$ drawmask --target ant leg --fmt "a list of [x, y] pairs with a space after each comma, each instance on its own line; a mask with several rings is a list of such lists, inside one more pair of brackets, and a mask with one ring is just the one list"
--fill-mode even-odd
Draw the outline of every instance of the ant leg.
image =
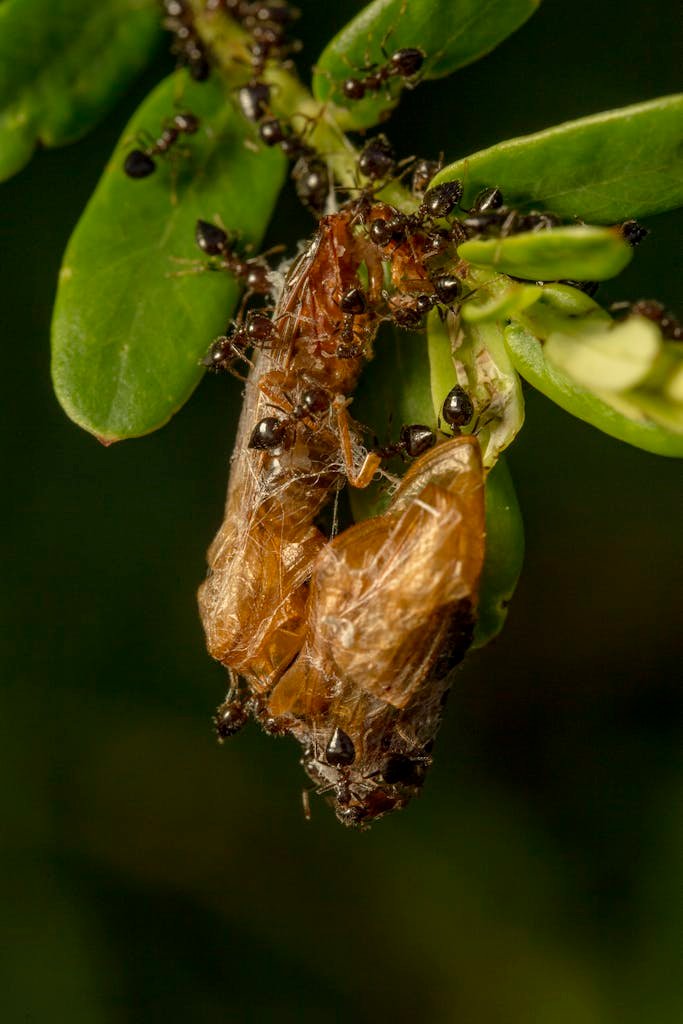
[[371, 482], [381, 465], [381, 457], [373, 452], [367, 452], [359, 471], [355, 471], [348, 412], [347, 411], [348, 400], [339, 395], [334, 398], [333, 405], [337, 419], [341, 452], [343, 458], [346, 477], [350, 485], [360, 489], [367, 487]]
[[224, 261], [212, 264], [211, 259], [204, 261], [171, 256], [170, 258], [173, 263], [183, 265], [184, 269], [169, 272], [164, 276], [169, 277], [175, 277], [186, 276], [192, 274], [200, 274], [206, 272], [229, 271]]

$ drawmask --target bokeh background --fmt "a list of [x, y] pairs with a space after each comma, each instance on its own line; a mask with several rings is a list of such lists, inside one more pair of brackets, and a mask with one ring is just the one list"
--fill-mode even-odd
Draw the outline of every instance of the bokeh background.
[[[252, 726], [223, 748], [216, 746], [208, 720], [225, 687], [224, 673], [206, 656], [194, 601], [205, 549], [220, 519], [239, 394], [238, 382], [207, 379], [184, 410], [159, 434], [105, 450], [66, 419], [52, 395], [49, 376], [49, 324], [59, 257], [125, 119], [170, 63], [165, 55], [97, 131], [76, 147], [40, 154], [16, 179], [2, 186], [3, 480], [2, 740], [0, 747], [4, 864], [0, 907], [3, 1019], [12, 1022], [213, 1022], [415, 1020], [488, 1024], [666, 1024], [683, 1019], [682, 971], [683, 767], [681, 760], [681, 465], [612, 441], [529, 392], [525, 430], [509, 454], [528, 533], [526, 564], [505, 631], [491, 647], [471, 657], [458, 676], [424, 796], [364, 835], [344, 830], [320, 799], [307, 825], [301, 814], [302, 774], [293, 742], [269, 739]], [[546, 0], [537, 16], [492, 55], [445, 82], [427, 84], [406, 97], [390, 132], [401, 153], [457, 157], [513, 135], [680, 89], [677, 4]], [[681, 216], [648, 220], [652, 233], [629, 270], [601, 293], [606, 300], [655, 296], [676, 307]], [[306, 65], [359, 5], [300, 0]], [[287, 194], [269, 241], [305, 237], [312, 223]]]

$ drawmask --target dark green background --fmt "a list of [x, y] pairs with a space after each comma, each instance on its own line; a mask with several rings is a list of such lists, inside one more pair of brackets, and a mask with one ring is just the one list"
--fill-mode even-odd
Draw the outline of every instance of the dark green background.
[[[57, 269], [68, 235], [129, 112], [168, 64], [160, 57], [155, 73], [82, 145], [40, 155], [0, 192], [3, 223], [2, 261], [4, 514], [2, 816], [4, 852], [2, 1017], [13, 1022], [421, 1021], [478, 1024], [669, 1024], [683, 1015], [680, 968], [683, 853], [680, 666], [681, 464], [633, 450], [572, 419], [531, 392], [526, 427], [509, 455], [527, 525], [527, 562], [506, 630], [492, 647], [471, 657], [458, 676], [423, 799], [363, 835], [343, 830], [323, 802], [315, 799], [311, 824], [303, 821], [299, 795], [304, 780], [293, 742], [271, 740], [253, 727], [221, 749], [215, 744], [208, 719], [225, 686], [224, 672], [205, 655], [194, 599], [208, 543], [220, 519], [239, 392], [237, 382], [208, 379], [171, 425], [153, 437], [104, 449], [65, 419], [50, 390], [48, 333]], [[680, 89], [676, 5], [547, 0], [533, 20], [492, 56], [445, 82], [427, 84], [406, 97], [391, 133], [402, 154], [459, 156], [516, 134]], [[673, 265], [682, 219], [653, 218], [652, 234], [625, 275], [602, 291], [606, 299], [654, 296], [676, 306], [679, 273]], [[301, 31], [309, 60], [357, 5], [309, 3]], [[312, 229], [306, 214], [287, 195], [270, 239], [291, 241]]]

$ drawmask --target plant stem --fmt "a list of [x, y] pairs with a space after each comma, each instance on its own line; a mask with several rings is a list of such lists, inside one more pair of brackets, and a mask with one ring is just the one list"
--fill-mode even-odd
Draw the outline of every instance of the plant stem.
[[[271, 87], [271, 106], [273, 115], [291, 123], [298, 129], [297, 120], [309, 129], [306, 135], [306, 143], [316, 150], [328, 165], [336, 181], [345, 188], [356, 190], [363, 182], [357, 168], [358, 152], [337, 122], [334, 104], [318, 102], [293, 72], [274, 62], [268, 62], [261, 79]], [[194, 14], [194, 26], [200, 37], [207, 46], [224, 81], [231, 91], [248, 84], [250, 59], [248, 47], [249, 36], [234, 19], [221, 10], [206, 11], [202, 0], [189, 0]], [[380, 198], [405, 211], [411, 211], [416, 204], [409, 191], [396, 181], [391, 181], [380, 193]]]

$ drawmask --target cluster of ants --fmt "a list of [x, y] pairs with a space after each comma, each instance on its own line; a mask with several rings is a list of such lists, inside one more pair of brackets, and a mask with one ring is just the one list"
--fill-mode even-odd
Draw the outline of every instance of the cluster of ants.
[[[264, 254], [251, 256], [223, 226], [203, 219], [196, 222], [195, 239], [204, 259], [197, 269], [229, 272], [246, 287], [239, 312], [201, 361], [210, 371], [232, 374], [247, 385], [231, 470], [225, 519], [209, 552], [209, 571], [200, 591], [200, 607], [210, 653], [228, 668], [232, 686], [214, 721], [220, 739], [233, 735], [252, 713], [268, 732], [291, 732], [303, 746], [303, 765], [320, 793], [332, 791], [339, 820], [360, 825], [404, 804], [422, 785], [447, 688], [447, 676], [469, 645], [484, 544], [483, 471], [476, 439], [482, 410], [458, 382], [440, 402], [437, 430], [421, 422], [401, 425], [396, 442], [365, 444], [369, 429], [346, 415], [361, 371], [381, 322], [419, 331], [428, 312], [457, 313], [475, 292], [457, 248], [466, 240], [546, 231], [567, 222], [547, 211], [515, 209], [496, 186], [486, 187], [465, 207], [462, 181], [433, 184], [443, 161], [399, 158], [384, 133], [366, 141], [357, 157], [358, 186], [339, 204], [327, 162], [311, 143], [309, 117], [300, 131], [277, 114], [265, 72], [267, 63], [284, 64], [301, 45], [287, 36], [299, 12], [282, 0], [205, 0], [204, 12], [233, 18], [246, 33], [245, 83], [235, 90], [236, 104], [267, 147], [278, 147], [292, 163], [292, 176], [299, 199], [320, 220], [314, 237], [289, 265], [275, 269]], [[417, 649], [409, 690], [398, 692], [393, 656], [356, 671], [346, 639], [356, 628], [369, 644], [375, 641], [371, 623], [348, 600], [367, 565], [367, 591], [396, 625], [396, 651], [403, 651], [403, 593], [396, 595], [390, 572], [372, 579], [375, 563], [397, 544], [410, 571], [432, 564], [435, 584], [415, 597], [424, 603], [425, 650]], [[331, 530], [317, 529], [318, 516], [342, 486], [366, 487], [388, 459], [416, 460], [393, 491], [388, 512], [338, 534], [335, 509]], [[418, 81], [427, 54], [409, 46], [387, 53], [382, 46], [384, 61], [354, 70], [339, 88], [350, 103]], [[210, 57], [196, 31], [190, 0], [164, 0], [165, 26], [174, 34], [173, 50], [194, 80], [203, 81], [210, 74]], [[145, 139], [125, 158], [124, 171], [132, 179], [148, 177], [182, 137], [198, 132], [199, 118], [186, 111], [166, 120], [157, 139]], [[433, 508], [420, 497], [433, 482], [434, 467], [446, 454], [454, 490], [442, 489], [438, 530], [419, 517]], [[454, 556], [443, 537], [456, 538], [456, 524], [465, 524], [469, 568], [451, 593], [452, 572], [442, 579], [436, 570]], [[657, 322], [665, 337], [681, 341], [683, 328], [658, 302], [621, 303], [616, 313], [636, 313]], [[412, 174], [410, 211], [380, 200], [383, 187]], [[634, 220], [619, 226], [627, 243], [638, 246], [648, 232]], [[414, 549], [400, 532], [404, 514], [420, 526]], [[337, 576], [347, 568], [355, 586], [337, 586]], [[596, 282], [567, 281], [592, 296]], [[458, 493], [458, 473], [464, 473], [463, 493]], [[325, 614], [314, 611], [325, 595]], [[382, 629], [381, 644], [393, 651]]]
[[[469, 209], [461, 209], [462, 182], [451, 181], [430, 189], [430, 182], [442, 166], [441, 161], [418, 159], [412, 163], [412, 195], [421, 202], [413, 214], [384, 203], [378, 216], [375, 192], [403, 171], [390, 142], [382, 133], [366, 142], [358, 157], [358, 172], [369, 183], [347, 204], [385, 259], [391, 259], [392, 251], [421, 233], [428, 241], [422, 255], [432, 261], [471, 237], [505, 237], [522, 232], [538, 232], [560, 225], [563, 220], [547, 210], [523, 212], [508, 206], [499, 187], [483, 188]], [[293, 163], [292, 176], [300, 201], [318, 217], [330, 201], [331, 183], [326, 161], [288, 124], [271, 113], [271, 89], [262, 76], [268, 59], [283, 63], [301, 44], [288, 38], [288, 29], [301, 13], [283, 0], [207, 0], [206, 11], [224, 12], [236, 20], [249, 35], [250, 80], [237, 91], [238, 106], [246, 119], [258, 125], [259, 136], [266, 146], [278, 146]], [[195, 238], [202, 253], [210, 258], [208, 268], [229, 271], [246, 285], [246, 298], [270, 294], [272, 269], [263, 256], [246, 257], [237, 250], [234, 239], [220, 226], [199, 220]], [[383, 293], [384, 309], [375, 312], [403, 329], [420, 329], [425, 315], [435, 307], [449, 309], [463, 299], [461, 279], [450, 268], [429, 274], [428, 288], [395, 296]], [[248, 350], [274, 344], [278, 328], [264, 312], [251, 310], [244, 316], [245, 301], [239, 316], [214, 343], [203, 362], [209, 369], [241, 376], [235, 368], [240, 361], [249, 364]], [[356, 101], [381, 90], [393, 78], [412, 85], [424, 65], [425, 54], [419, 48], [401, 48], [386, 57], [385, 63], [366, 66], [341, 84], [345, 99]], [[209, 75], [209, 60], [193, 25], [192, 11], [184, 0], [164, 0], [164, 26], [174, 34], [173, 50], [195, 80], [202, 81]], [[124, 161], [124, 172], [133, 179], [148, 177], [156, 168], [156, 158], [166, 155], [181, 137], [196, 134], [200, 120], [188, 111], [166, 120], [158, 137], [131, 151]], [[361, 288], [355, 287], [341, 295], [338, 358], [354, 358], [363, 353], [353, 330], [354, 319], [367, 311], [367, 299]], [[653, 299], [617, 304], [612, 308], [617, 315], [635, 313], [657, 322], [665, 338], [681, 341], [683, 332], [680, 322]], [[381, 454], [419, 454], [436, 441], [421, 425], [404, 426], [399, 443], [376, 449]], [[456, 430], [470, 422], [474, 413], [468, 396], [457, 387], [444, 403], [442, 419]], [[280, 444], [289, 432], [272, 423], [254, 430], [251, 447], [260, 448]], [[622, 235], [631, 246], [638, 245], [649, 232], [633, 219], [621, 224]], [[590, 295], [596, 294], [596, 281], [566, 281]], [[295, 422], [314, 410], [295, 407], [289, 417]]]
[[[429, 181], [441, 166], [436, 162], [418, 160], [413, 171], [413, 193], [422, 200], [414, 213], [406, 215], [391, 205], [374, 202], [371, 188], [345, 204], [360, 231], [365, 233], [381, 259], [389, 260], [397, 246], [411, 247], [411, 242], [419, 240], [420, 257], [423, 267], [414, 282], [408, 272], [404, 290], [383, 289], [380, 302], [371, 309], [366, 292], [358, 285], [347, 289], [338, 297], [338, 336], [333, 356], [344, 361], [367, 355], [362, 336], [359, 340], [355, 322], [358, 317], [373, 313], [373, 324], [386, 320], [406, 329], [418, 329], [430, 309], [452, 309], [463, 298], [463, 283], [456, 273], [442, 265], [452, 242], [460, 237], [459, 221], [446, 228], [442, 222], [455, 211], [462, 196], [462, 184], [457, 180], [428, 189]], [[220, 226], [201, 220], [196, 225], [196, 241], [201, 251], [211, 259], [210, 268], [227, 270], [242, 280], [248, 288], [242, 310], [223, 335], [214, 341], [203, 363], [211, 371], [242, 377], [237, 368], [240, 363], [251, 365], [248, 351], [276, 346], [280, 339], [278, 325], [261, 309], [243, 311], [251, 295], [267, 296], [272, 290], [272, 270], [263, 257], [246, 258], [238, 252], [234, 239]], [[290, 448], [296, 439], [296, 425], [329, 410], [331, 398], [318, 387], [305, 389], [283, 420], [275, 416], [264, 417], [253, 428], [247, 447], [260, 451]], [[437, 434], [429, 427], [418, 423], [402, 426], [398, 442], [371, 450], [383, 459], [397, 455], [417, 458], [437, 442]], [[393, 174], [396, 163], [387, 141], [382, 135], [366, 145], [359, 157], [359, 171], [373, 182]], [[455, 434], [470, 424], [475, 416], [472, 400], [458, 384], [448, 393], [441, 408], [441, 419]], [[494, 190], [488, 189], [480, 193], [469, 212], [473, 217], [487, 206]]]

